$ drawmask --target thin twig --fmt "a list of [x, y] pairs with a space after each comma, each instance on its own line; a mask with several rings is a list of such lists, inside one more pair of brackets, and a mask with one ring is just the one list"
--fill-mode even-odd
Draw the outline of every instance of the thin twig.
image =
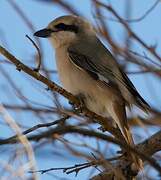
[[161, 57], [159, 55], [155, 50], [155, 48], [147, 45], [138, 35], [133, 32], [126, 22], [126, 21], [123, 20], [113, 8], [109, 5], [107, 5], [97, 0], [96, 1], [96, 2], [98, 5], [103, 7], [113, 14], [120, 22], [126, 29], [130, 36], [138, 42], [146, 49], [155, 57], [160, 61], [161, 61]]
[[[70, 116], [65, 116], [67, 117], [64, 117], [58, 120], [52, 122], [46, 123], [38, 124], [22, 132], [23, 136], [24, 135], [28, 134], [38, 129], [46, 127], [46, 128], [49, 127], [50, 127], [57, 124], [61, 124], [65, 122], [65, 119], [66, 121], [69, 117]], [[5, 140], [11, 141], [16, 139], [19, 137], [16, 135], [14, 136], [13, 136]]]
[[38, 54], [38, 61], [37, 66], [34, 70], [38, 72], [39, 72], [42, 60], [41, 53], [39, 48], [35, 42], [34, 43], [34, 39], [33, 41], [27, 34], [26, 36], [30, 41], [36, 49]]
[[[134, 23], [139, 22], [146, 18], [157, 6], [159, 4], [160, 0], [156, 0], [152, 6], [147, 10], [145, 10], [147, 11], [143, 13], [140, 17], [131, 19], [126, 19], [121, 17], [123, 21], [127, 22], [128, 23]], [[116, 22], [120, 22], [119, 23], [121, 22], [116, 19], [112, 18], [110, 18], [105, 16], [102, 16], [102, 17], [107, 19], [108, 18], [108, 20]], [[95, 16], [95, 18], [101, 18], [99, 16]]]
[[157, 69], [153, 70], [142, 70], [138, 71], [140, 70], [136, 71], [131, 71], [125, 72], [130, 75], [134, 75], [135, 74], [136, 75], [148, 73], [154, 73], [158, 72], [156, 73], [161, 73], [161, 69]]
[[122, 19], [125, 21], [129, 23], [139, 22], [140, 21], [147, 17], [157, 6], [159, 4], [160, 0], [156, 0], [152, 6], [144, 13], [141, 17], [132, 19]]
[[155, 65], [158, 67], [161, 67], [161, 64], [159, 63], [158, 63], [150, 58], [144, 53], [144, 55], [141, 54], [130, 49], [128, 49], [129, 52], [136, 56], [140, 58], [142, 58]]
[[35, 29], [33, 25], [29, 19], [28, 19], [26, 15], [18, 5], [13, 1], [7, 0], [8, 2], [14, 9], [16, 11], [26, 24], [31, 30], [33, 33], [35, 30]]

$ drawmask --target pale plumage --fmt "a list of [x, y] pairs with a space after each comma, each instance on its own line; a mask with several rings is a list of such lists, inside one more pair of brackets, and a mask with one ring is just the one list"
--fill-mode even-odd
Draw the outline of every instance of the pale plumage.
[[59, 76], [64, 88], [75, 95], [83, 95], [85, 104], [89, 109], [103, 116], [110, 116], [118, 126], [126, 140], [130, 145], [134, 145], [134, 143], [130, 131], [128, 127], [125, 109], [126, 104], [128, 106], [135, 105], [145, 111], [150, 107], [145, 101], [139, 94], [132, 83], [126, 75], [121, 69], [114, 57], [112, 55], [105, 47], [97, 37], [93, 27], [90, 23], [82, 18], [75, 16], [62, 16], [51, 22], [46, 29], [41, 30], [35, 33], [36, 36], [43, 37], [48, 37], [52, 43], [56, 51], [56, 57]]

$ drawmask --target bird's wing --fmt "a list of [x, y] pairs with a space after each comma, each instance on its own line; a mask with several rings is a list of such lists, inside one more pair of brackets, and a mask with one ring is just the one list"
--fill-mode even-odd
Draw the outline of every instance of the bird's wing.
[[80, 54], [80, 53], [74, 50], [70, 49], [68, 49], [68, 52], [70, 60], [75, 64], [75, 65], [83, 70], [87, 71], [87, 72], [95, 79], [99, 78], [97, 77], [97, 73], [99, 72], [95, 66], [87, 55]]
[[[97, 39], [97, 43], [96, 42], [94, 47], [93, 43], [88, 45], [85, 41], [86, 45], [85, 47], [83, 43], [82, 44], [76, 45], [73, 46], [68, 48], [68, 54], [70, 58], [70, 59], [74, 64], [80, 68], [87, 71], [93, 78], [102, 80], [110, 83], [116, 87], [118, 87], [123, 97], [125, 97], [127, 91], [129, 94], [130, 93], [132, 97], [136, 100], [136, 105], [137, 105], [141, 108], [146, 111], [149, 107], [148, 103], [142, 98], [128, 77], [123, 71], [115, 59], [109, 51], [105, 48], [101, 42]], [[125, 99], [130, 105], [130, 101], [129, 103], [126, 98]], [[126, 89], [125, 93], [124, 91]]]
[[73, 49], [69, 48], [68, 50], [68, 54], [70, 59], [72, 62], [73, 63], [79, 68], [81, 68], [81, 69], [86, 71], [93, 79], [98, 80], [104, 81], [106, 83], [110, 84], [114, 84], [113, 80], [114, 78], [111, 70], [106, 67], [107, 68], [103, 70], [107, 72], [105, 73], [109, 75], [108, 76], [104, 76], [102, 72], [101, 67], [97, 66], [97, 64], [91, 59], [93, 58], [87, 55], [83, 54], [82, 54], [75, 49]]
[[143, 99], [136, 89], [133, 84], [125, 73], [120, 69], [121, 74], [122, 74], [123, 79], [124, 83], [125, 81], [126, 87], [131, 93], [135, 98], [138, 105], [140, 107], [144, 110], [147, 111], [149, 108], [150, 110], [150, 107], [148, 103]]

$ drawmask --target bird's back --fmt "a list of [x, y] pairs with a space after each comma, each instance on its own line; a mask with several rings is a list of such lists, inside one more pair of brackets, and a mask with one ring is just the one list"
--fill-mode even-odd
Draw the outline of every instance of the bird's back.
[[143, 110], [146, 111], [150, 108], [148, 104], [140, 95], [128, 77], [123, 71], [118, 63], [110, 52], [102, 43], [96, 36], [92, 36], [89, 38], [82, 37], [79, 39], [73, 44], [70, 45], [70, 49], [72, 49], [77, 52], [87, 57], [91, 60], [92, 64], [95, 68], [95, 72], [96, 71], [109, 81], [116, 85], [122, 96], [125, 100], [127, 105], [132, 105], [134, 104], [139, 107]]

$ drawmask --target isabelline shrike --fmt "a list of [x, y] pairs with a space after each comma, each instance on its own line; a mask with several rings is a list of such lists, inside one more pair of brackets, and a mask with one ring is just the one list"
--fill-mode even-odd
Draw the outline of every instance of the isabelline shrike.
[[132, 83], [127, 76], [121, 69], [119, 65], [113, 56], [101, 42], [96, 35], [96, 33], [92, 25], [86, 20], [80, 17], [76, 16], [69, 15], [60, 17], [52, 21], [46, 28], [36, 32], [34, 35], [40, 37], [49, 38], [56, 51], [56, 59], [59, 77], [65, 89], [70, 92], [74, 95], [83, 97], [83, 100], [87, 108], [96, 113], [105, 117], [110, 116], [118, 126], [126, 140], [130, 145], [133, 145], [133, 141], [127, 122], [125, 107], [126, 106], [136, 105], [144, 111], [150, 108], [147, 103], [140, 95]]

